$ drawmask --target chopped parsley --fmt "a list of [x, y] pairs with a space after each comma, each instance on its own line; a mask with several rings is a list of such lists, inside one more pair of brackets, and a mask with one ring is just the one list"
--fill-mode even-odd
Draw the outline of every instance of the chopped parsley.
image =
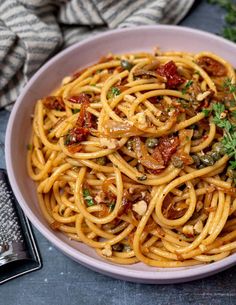
[[71, 142], [71, 135], [68, 133], [64, 138], [64, 145], [66, 145], [66, 146], [70, 144]]
[[229, 78], [227, 78], [224, 82], [223, 86], [225, 90], [226, 89], [230, 94], [231, 92], [233, 96], [235, 101], [236, 101], [236, 84], [233, 84]]
[[94, 201], [91, 195], [89, 190], [86, 188], [84, 189], [83, 190], [83, 196], [88, 206], [92, 206], [94, 205]]
[[212, 106], [214, 113], [213, 122], [219, 127], [223, 129], [224, 133], [223, 139], [221, 141], [224, 147], [225, 151], [233, 160], [230, 161], [230, 166], [232, 169], [236, 169], [236, 127], [234, 123], [233, 125], [229, 119], [228, 119], [225, 111], [226, 111], [224, 104], [220, 103], [217, 103]]
[[111, 87], [110, 90], [109, 90], [107, 95], [108, 99], [114, 98], [114, 97], [119, 95], [121, 92], [119, 88], [115, 87]]
[[110, 213], [114, 210], [115, 206], [115, 202], [113, 200], [109, 205], [109, 213]]
[[231, 0], [208, 0], [208, 3], [212, 4], [216, 4], [225, 9], [226, 10], [225, 21], [226, 25], [224, 26], [223, 31], [219, 34], [222, 36], [227, 39], [232, 40], [230, 41], [236, 42], [236, 4]]
[[183, 89], [182, 90], [182, 94], [186, 94], [187, 91], [193, 83], [193, 80], [188, 80], [185, 85]]
[[209, 109], [203, 108], [202, 111], [204, 113], [205, 117], [208, 117], [210, 115], [211, 111], [211, 109]]

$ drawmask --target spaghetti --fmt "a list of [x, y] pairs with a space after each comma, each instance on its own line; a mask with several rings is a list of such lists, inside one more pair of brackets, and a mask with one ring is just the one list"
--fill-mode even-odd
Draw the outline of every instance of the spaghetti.
[[236, 177], [231, 153], [227, 153], [227, 139], [233, 140], [230, 130], [234, 132], [236, 97], [234, 92], [235, 72], [231, 65], [217, 55], [207, 52], [195, 54], [179, 52], [158, 52], [154, 54], [144, 53], [117, 55], [110, 54], [103, 58], [99, 62], [63, 79], [61, 86], [49, 96], [37, 101], [33, 118], [33, 132], [28, 151], [27, 164], [29, 175], [37, 184], [38, 199], [42, 212], [52, 229], [61, 231], [71, 239], [84, 243], [96, 250], [99, 255], [115, 263], [124, 264], [133, 264], [139, 262], [158, 267], [177, 267], [214, 262], [227, 256], [236, 251], [236, 194], [234, 185]]

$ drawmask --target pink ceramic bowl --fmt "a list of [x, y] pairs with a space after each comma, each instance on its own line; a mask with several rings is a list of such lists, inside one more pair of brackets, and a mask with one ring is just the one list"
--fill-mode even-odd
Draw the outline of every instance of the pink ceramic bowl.
[[172, 283], [188, 281], [214, 274], [235, 264], [236, 260], [236, 253], [220, 261], [211, 264], [185, 268], [165, 269], [150, 267], [140, 263], [130, 266], [116, 265], [104, 260], [96, 254], [94, 250], [83, 244], [70, 240], [62, 234], [51, 230], [42, 215], [37, 202], [35, 185], [27, 175], [26, 166], [26, 146], [29, 139], [31, 128], [31, 116], [36, 100], [49, 94], [54, 88], [58, 86], [63, 77], [69, 75], [79, 68], [84, 67], [96, 61], [102, 56], [109, 52], [118, 53], [133, 51], [152, 51], [153, 47], [159, 46], [164, 50], [174, 50], [198, 52], [204, 50], [213, 51], [229, 61], [236, 67], [236, 45], [230, 42], [211, 34], [187, 28], [172, 26], [147, 26], [134, 28], [110, 31], [78, 43], [61, 52], [44, 65], [32, 78], [23, 90], [16, 102], [9, 120], [6, 137], [6, 156], [7, 170], [12, 188], [23, 210], [35, 227], [50, 241], [59, 249], [74, 260], [94, 270], [113, 277], [126, 280], [145, 283]]

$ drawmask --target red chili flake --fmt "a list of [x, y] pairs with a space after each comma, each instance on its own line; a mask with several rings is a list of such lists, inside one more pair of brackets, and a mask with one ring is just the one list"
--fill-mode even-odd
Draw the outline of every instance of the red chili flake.
[[49, 96], [45, 98], [44, 98], [42, 102], [43, 102], [43, 105], [47, 108], [51, 110], [56, 110], [63, 111], [65, 110], [65, 106], [64, 102], [62, 98], [58, 96]]
[[176, 64], [172, 61], [171, 61], [162, 66], [161, 64], [161, 66], [157, 68], [157, 73], [162, 76], [165, 77], [166, 77], [167, 81], [167, 84], [166, 82], [168, 88], [176, 88], [183, 83], [184, 83], [184, 79], [178, 73]]
[[202, 56], [198, 61], [198, 63], [209, 75], [214, 76], [223, 76], [227, 75], [227, 71], [225, 67], [219, 62], [209, 57], [205, 56]]

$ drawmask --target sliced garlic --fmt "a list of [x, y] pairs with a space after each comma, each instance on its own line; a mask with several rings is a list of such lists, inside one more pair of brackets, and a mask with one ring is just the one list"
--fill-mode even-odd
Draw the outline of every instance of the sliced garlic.
[[141, 112], [139, 113], [134, 116], [134, 120], [141, 126], [139, 127], [146, 128], [148, 126], [146, 118], [146, 116], [145, 112]]
[[208, 96], [211, 94], [211, 91], [206, 91], [202, 93], [200, 93], [196, 96], [198, 97], [196, 97], [197, 101], [202, 101]]
[[141, 216], [143, 216], [145, 213], [147, 209], [147, 203], [143, 200], [142, 200], [134, 204], [133, 205], [132, 210], [133, 210], [138, 214]]

